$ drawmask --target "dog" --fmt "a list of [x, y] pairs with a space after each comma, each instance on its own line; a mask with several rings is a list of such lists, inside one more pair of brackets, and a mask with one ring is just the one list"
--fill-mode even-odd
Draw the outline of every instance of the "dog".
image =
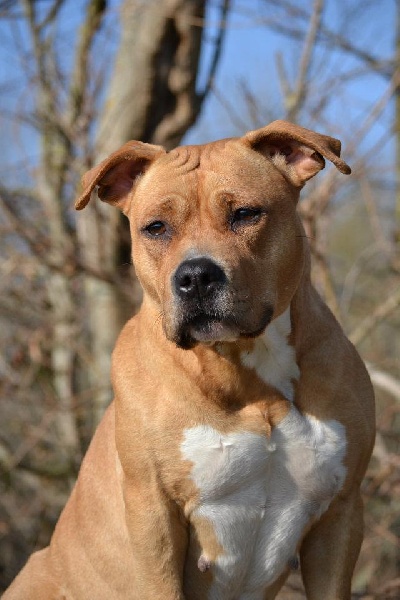
[[345, 175], [351, 170], [340, 157], [340, 141], [281, 120], [244, 135], [199, 146], [181, 146], [167, 153], [162, 147], [131, 140], [83, 177], [83, 191], [75, 206], [83, 210], [96, 190], [99, 199], [117, 207], [130, 219], [133, 261], [145, 295], [139, 313], [125, 325], [114, 349], [112, 375], [115, 397], [97, 430], [82, 465], [75, 488], [57, 524], [49, 546], [34, 554], [5, 594], [3, 600], [273, 600], [298, 558], [308, 600], [350, 600], [352, 575], [364, 532], [360, 487], [374, 443], [374, 399], [370, 381], [363, 362], [310, 282], [310, 252], [296, 207], [302, 186], [330, 161]]

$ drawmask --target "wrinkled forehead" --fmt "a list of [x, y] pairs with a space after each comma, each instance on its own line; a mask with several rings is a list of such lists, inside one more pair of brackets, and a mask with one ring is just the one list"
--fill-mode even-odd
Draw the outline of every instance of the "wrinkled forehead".
[[141, 184], [141, 192], [155, 199], [167, 194], [175, 194], [188, 197], [199, 194], [209, 196], [219, 190], [241, 195], [246, 190], [251, 189], [257, 181], [261, 187], [266, 179], [266, 170], [277, 171], [272, 165], [257, 153], [241, 144], [235, 139], [226, 139], [204, 145], [190, 146], [182, 146], [175, 149], [158, 159], [145, 176]]

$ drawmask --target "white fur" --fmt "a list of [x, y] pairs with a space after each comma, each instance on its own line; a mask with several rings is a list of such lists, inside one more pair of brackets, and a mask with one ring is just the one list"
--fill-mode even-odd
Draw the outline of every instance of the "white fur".
[[[289, 413], [273, 431], [270, 439], [262, 435], [244, 431], [222, 434], [210, 426], [202, 425], [186, 430], [181, 449], [183, 457], [193, 463], [191, 477], [200, 492], [200, 500], [192, 512], [210, 521], [223, 552], [210, 567], [214, 578], [207, 600], [263, 600], [265, 588], [281, 574], [296, 551], [304, 530], [312, 519], [320, 516], [343, 485], [346, 470], [342, 462], [345, 454], [346, 440], [344, 427], [336, 421], [319, 421], [310, 415], [303, 415], [293, 406]], [[208, 559], [207, 548], [202, 548], [202, 556]]]
[[299, 379], [299, 370], [296, 360], [295, 351], [294, 347], [289, 344], [288, 339], [291, 331], [290, 310], [290, 306], [285, 312], [271, 322], [265, 331], [263, 335], [256, 339], [254, 349], [249, 353], [242, 353], [242, 362], [245, 366], [255, 369], [260, 378], [281, 392], [287, 399], [292, 401], [294, 397], [294, 393], [293, 380]]

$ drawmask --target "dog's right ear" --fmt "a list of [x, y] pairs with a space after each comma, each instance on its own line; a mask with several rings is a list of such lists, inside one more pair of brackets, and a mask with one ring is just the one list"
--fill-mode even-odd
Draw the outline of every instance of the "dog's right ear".
[[163, 147], [135, 141], [130, 141], [85, 174], [82, 179], [82, 192], [75, 203], [75, 209], [82, 210], [89, 202], [93, 191], [97, 186], [97, 195], [103, 201], [118, 207], [126, 214], [128, 208], [132, 190], [137, 180], [157, 158], [166, 152]]

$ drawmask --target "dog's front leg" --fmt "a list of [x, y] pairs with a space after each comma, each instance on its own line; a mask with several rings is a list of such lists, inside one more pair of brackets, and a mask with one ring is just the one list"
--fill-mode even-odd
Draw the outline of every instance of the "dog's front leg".
[[183, 589], [183, 571], [187, 542], [187, 532], [185, 522], [177, 505], [166, 496], [162, 489], [153, 482], [149, 486], [149, 481], [140, 483], [136, 477], [133, 481], [126, 477], [124, 484], [124, 493], [126, 521], [133, 550], [135, 569], [135, 590], [131, 597], [143, 600], [184, 600]]
[[363, 505], [358, 488], [345, 498], [337, 498], [323, 517], [312, 528], [303, 541], [300, 554], [301, 558], [301, 569], [308, 600], [351, 600], [351, 578], [360, 549], [363, 535]]

